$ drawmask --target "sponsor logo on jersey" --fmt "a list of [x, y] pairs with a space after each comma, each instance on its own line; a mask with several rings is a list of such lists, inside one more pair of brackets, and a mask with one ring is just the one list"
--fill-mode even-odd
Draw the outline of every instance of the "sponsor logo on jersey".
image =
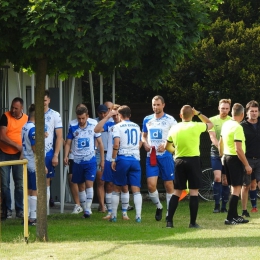
[[89, 147], [89, 138], [79, 138], [78, 143], [78, 148], [80, 148]]
[[150, 138], [151, 140], [156, 139], [162, 139], [162, 130], [160, 129], [150, 129]]

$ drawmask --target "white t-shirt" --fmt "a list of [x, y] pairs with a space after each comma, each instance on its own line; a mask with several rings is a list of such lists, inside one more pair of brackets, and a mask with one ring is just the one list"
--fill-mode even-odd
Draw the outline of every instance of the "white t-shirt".
[[[78, 125], [78, 120], [76, 119], [72, 119], [74, 120], [71, 120], [69, 124], [68, 128], [69, 130], [70, 126], [73, 126]], [[93, 118], [88, 118], [87, 120], [89, 123], [96, 124], [96, 120], [92, 119]], [[73, 153], [71, 151], [69, 154], [69, 159], [73, 159], [72, 160], [74, 159]], [[71, 145], [71, 150], [72, 150], [75, 144], [74, 141], [75, 143], [75, 139], [73, 139]]]
[[32, 122], [29, 121], [23, 126], [22, 131], [22, 140], [23, 154], [24, 158], [28, 160], [28, 164], [27, 165], [28, 171], [33, 172], [34, 172], [36, 168], [35, 165], [35, 160], [34, 153], [32, 149], [32, 146], [35, 146], [35, 124]]
[[[172, 126], [177, 124], [177, 121], [171, 116], [165, 113], [161, 118], [155, 118], [154, 114], [145, 117], [143, 121], [143, 127], [142, 131], [148, 134], [147, 136], [148, 144], [151, 146], [155, 146], [156, 154], [158, 156], [165, 156], [170, 154], [168, 151], [160, 152], [157, 151], [158, 146], [163, 143], [167, 140], [168, 133], [170, 129]], [[148, 152], [146, 156], [150, 157], [150, 152]]]
[[96, 161], [95, 152], [95, 138], [101, 137], [101, 133], [96, 133], [95, 134], [94, 129], [97, 123], [96, 120], [94, 124], [87, 121], [87, 126], [84, 128], [80, 128], [78, 124], [76, 125], [70, 125], [69, 130], [67, 137], [67, 139], [70, 139], [74, 141], [74, 145], [71, 148], [72, 153], [74, 158], [74, 162], [78, 164], [83, 164], [87, 163], [94, 162]]
[[125, 120], [117, 124], [113, 127], [113, 139], [117, 137], [121, 138], [120, 139], [120, 144], [118, 152], [118, 155], [122, 155], [128, 157], [133, 157], [137, 160], [140, 160], [140, 157], [139, 142], [141, 139], [141, 133], [139, 125], [129, 120]]
[[49, 156], [53, 157], [54, 154], [56, 137], [55, 130], [61, 128], [62, 128], [62, 121], [59, 113], [58, 112], [51, 109], [49, 109], [45, 114], [45, 156]]

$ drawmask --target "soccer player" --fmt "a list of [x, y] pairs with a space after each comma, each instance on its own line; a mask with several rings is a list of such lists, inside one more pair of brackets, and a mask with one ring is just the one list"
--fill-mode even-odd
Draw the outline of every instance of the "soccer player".
[[243, 128], [245, 136], [246, 142], [245, 140], [246, 152], [246, 157], [250, 166], [252, 167], [253, 171], [251, 175], [244, 174], [244, 182], [242, 188], [241, 194], [242, 210], [242, 216], [246, 217], [250, 217], [250, 216], [247, 210], [248, 193], [249, 191], [252, 208], [250, 212], [254, 213], [258, 212], [257, 205], [257, 192], [256, 188], [258, 184], [260, 188], [260, 124], [259, 109], [259, 105], [257, 101], [251, 100], [246, 106], [246, 119], [240, 124]]
[[[82, 212], [83, 210], [81, 206], [80, 207], [79, 193], [78, 186], [77, 184], [72, 182], [71, 179], [72, 181], [73, 170], [72, 172], [74, 160], [73, 152], [72, 154], [70, 151], [69, 156], [69, 172], [68, 179], [71, 192], [73, 199], [75, 203], [74, 210], [73, 208], [72, 214], [78, 214]], [[70, 121], [72, 122], [69, 123], [69, 127], [74, 125], [78, 125], [78, 121], [77, 118]], [[90, 123], [92, 123], [96, 124], [96, 120], [92, 119], [93, 118], [89, 118], [86, 120]], [[78, 104], [76, 107], [76, 111], [79, 107], [83, 107], [88, 108], [83, 104]], [[72, 146], [76, 145], [74, 143], [74, 141], [75, 139], [73, 139], [72, 142]]]
[[[111, 218], [112, 214], [112, 202], [113, 180], [113, 171], [111, 167], [111, 163], [113, 148], [113, 137], [112, 137], [114, 126], [115, 125], [120, 122], [117, 109], [121, 106], [117, 104], [115, 104], [112, 109], [97, 125], [94, 130], [96, 132], [108, 132], [108, 136], [107, 153], [105, 161], [105, 165], [104, 170], [102, 177], [102, 179], [105, 183], [105, 191], [106, 189], [105, 199], [107, 207], [108, 212], [106, 216], [102, 218], [108, 220]], [[122, 218], [125, 220], [129, 220], [127, 213], [129, 202], [129, 196], [128, 185], [127, 185], [125, 186], [124, 186], [121, 192], [122, 210]], [[113, 121], [110, 120], [110, 118], [113, 118]]]
[[[72, 125], [70, 126], [66, 141], [64, 155], [64, 162], [66, 166], [69, 160], [68, 158], [70, 149], [74, 157], [74, 161], [72, 171], [73, 173], [72, 178], [72, 182], [78, 184], [80, 204], [84, 211], [83, 218], [89, 218], [91, 214], [91, 208], [93, 197], [93, 183], [95, 179], [96, 175], [96, 171], [97, 165], [96, 166], [95, 145], [95, 137], [100, 149], [101, 159], [102, 166], [104, 167], [104, 155], [103, 146], [101, 138], [101, 134], [95, 134], [94, 129], [97, 123], [95, 122], [88, 122], [88, 111], [86, 107], [79, 107], [76, 112], [78, 123], [77, 125]], [[75, 145], [71, 146], [73, 140]]]
[[[214, 208], [213, 213], [227, 212], [226, 203], [228, 202], [230, 190], [227, 181], [223, 166], [221, 161], [221, 157], [219, 155], [218, 147], [218, 143], [220, 136], [221, 129], [224, 122], [228, 121], [231, 117], [228, 115], [230, 111], [231, 105], [231, 99], [220, 99], [218, 109], [220, 114], [209, 118], [214, 125], [212, 129], [208, 131], [210, 138], [212, 142], [211, 147], [211, 163], [214, 174], [214, 183], [213, 188], [215, 204]], [[220, 199], [222, 196], [222, 205], [220, 210]]]
[[232, 108], [232, 119], [224, 123], [222, 127], [220, 139], [219, 144], [219, 150], [220, 156], [224, 155], [224, 164], [225, 170], [227, 177], [228, 183], [232, 186], [228, 212], [227, 214], [227, 218], [224, 223], [227, 225], [234, 225], [242, 223], [248, 223], [249, 221], [238, 215], [237, 210], [238, 203], [239, 197], [243, 183], [244, 169], [249, 176], [252, 172], [252, 168], [251, 168], [245, 155], [245, 136], [243, 130], [243, 128], [240, 124], [244, 117], [244, 109], [242, 105], [238, 103], [235, 103]]
[[[164, 182], [164, 186], [166, 190], [166, 195], [167, 207], [166, 218], [168, 214], [168, 209], [169, 201], [172, 195], [174, 190], [174, 186], [173, 182], [174, 178], [174, 164], [172, 154], [165, 150], [164, 144], [165, 144], [168, 133], [172, 125], [177, 124], [176, 120], [171, 116], [165, 113], [164, 112], [165, 103], [163, 97], [158, 95], [152, 99], [152, 106], [154, 114], [145, 117], [143, 121], [142, 137], [143, 145], [147, 152], [146, 165], [147, 187], [148, 185], [149, 196], [152, 201], [156, 206], [155, 220], [159, 221], [162, 219], [162, 215], [163, 207], [160, 201], [157, 186], [158, 177], [159, 175]], [[156, 155], [156, 159], [153, 165], [151, 165], [151, 155], [153, 148]]]
[[[97, 160], [97, 173], [96, 177], [97, 191], [97, 195], [99, 203], [99, 207], [98, 208], [99, 212], [103, 212], [103, 214], [106, 210], [106, 208], [104, 203], [105, 191], [104, 186], [104, 182], [102, 179], [103, 170], [105, 170], [100, 167], [100, 150], [98, 146], [97, 148], [97, 152], [96, 156]], [[112, 103], [108, 101], [103, 104], [98, 106], [97, 111], [98, 117], [94, 119], [98, 122], [99, 122], [107, 116], [109, 111], [110, 111]], [[104, 148], [104, 153], [106, 158], [107, 151], [108, 137], [108, 132], [102, 132], [101, 135], [102, 140]], [[109, 105], [109, 110], [108, 108], [105, 104]], [[112, 118], [109, 120], [112, 121]]]
[[[175, 125], [170, 129], [167, 139], [166, 149], [173, 154], [175, 149], [175, 189], [170, 201], [168, 217], [166, 227], [171, 229], [173, 226], [173, 217], [178, 206], [179, 198], [183, 190], [187, 189], [187, 180], [188, 182], [190, 197], [189, 205], [190, 211], [190, 221], [189, 228], [198, 228], [200, 227], [196, 222], [199, 203], [198, 198], [198, 191], [200, 186], [202, 173], [201, 169], [200, 154], [200, 137], [201, 133], [211, 129], [213, 125], [207, 117], [200, 112], [188, 105], [186, 105], [181, 108], [180, 115], [182, 122]], [[191, 122], [195, 114], [203, 122]]]
[[[37, 207], [37, 194], [36, 179], [35, 154], [35, 106], [36, 105], [32, 104], [29, 108], [29, 121], [23, 126], [22, 131], [22, 140], [23, 152], [22, 157], [23, 157], [28, 160], [27, 168], [28, 180], [28, 207], [29, 219], [28, 223], [31, 227], [36, 225], [37, 213], [36, 214]], [[45, 166], [46, 173], [46, 175], [48, 171], [46, 167]]]
[[48, 170], [47, 179], [47, 206], [49, 205], [50, 195], [50, 188], [51, 180], [55, 175], [55, 168], [58, 164], [58, 157], [62, 143], [63, 143], [62, 132], [62, 121], [60, 115], [57, 111], [54, 110], [49, 108], [50, 100], [50, 95], [48, 90], [45, 90], [44, 102], [44, 106], [45, 128], [45, 164]]
[[141, 140], [141, 136], [140, 127], [135, 123], [130, 121], [131, 111], [129, 107], [124, 105], [119, 107], [118, 111], [120, 122], [114, 126], [113, 131], [113, 141], [114, 139], [111, 168], [114, 171], [112, 201], [112, 216], [110, 219], [111, 222], [117, 222], [117, 210], [119, 202], [119, 195], [122, 190], [123, 192], [123, 187], [130, 184], [133, 195], [136, 212], [135, 222], [140, 223], [141, 221], [142, 197], [140, 192], [141, 180], [140, 152], [140, 148], [142, 144]]

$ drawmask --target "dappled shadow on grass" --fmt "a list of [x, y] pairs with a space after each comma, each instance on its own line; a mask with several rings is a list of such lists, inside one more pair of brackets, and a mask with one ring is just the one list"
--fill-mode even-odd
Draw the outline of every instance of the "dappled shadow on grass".
[[[118, 212], [118, 220], [115, 224], [101, 218], [106, 214], [99, 213], [93, 209], [93, 215], [88, 219], [83, 219], [81, 214], [77, 215], [67, 214], [55, 214], [48, 216], [48, 236], [50, 242], [85, 242], [89, 241], [106, 242], [106, 241], [118, 243], [122, 246], [129, 244], [166, 245], [186, 248], [185, 247], [189, 246], [201, 248], [210, 247], [249, 246], [254, 246], [255, 241], [260, 241], [260, 237], [257, 231], [260, 227], [260, 222], [258, 215], [254, 215], [251, 219], [249, 224], [234, 226], [228, 226], [224, 225], [224, 220], [227, 214], [212, 214], [213, 203], [201, 203], [198, 216], [198, 223], [204, 228], [200, 229], [192, 229], [188, 228], [189, 220], [189, 211], [188, 202], [181, 202], [176, 212], [174, 220], [174, 228], [170, 229], [166, 228], [166, 223], [164, 218], [158, 222], [154, 220], [155, 208], [150, 202], [146, 202], [143, 208], [142, 223], [139, 224], [135, 222], [135, 211], [128, 212], [130, 219], [129, 221], [123, 221], [120, 217], [120, 212]], [[23, 227], [20, 220], [12, 219], [2, 223], [2, 242], [16, 242], [15, 238], [23, 234]], [[30, 235], [29, 242], [35, 242], [36, 227], [29, 227]]]

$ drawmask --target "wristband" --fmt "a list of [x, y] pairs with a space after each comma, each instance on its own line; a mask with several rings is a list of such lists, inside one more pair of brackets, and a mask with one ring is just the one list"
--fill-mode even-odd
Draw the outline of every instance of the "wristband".
[[202, 114], [200, 111], [199, 111], [197, 115], [198, 116]]
[[115, 162], [115, 159], [113, 158], [112, 157], [111, 162]]
[[114, 148], [112, 149], [114, 150], [118, 150], [120, 149]]

